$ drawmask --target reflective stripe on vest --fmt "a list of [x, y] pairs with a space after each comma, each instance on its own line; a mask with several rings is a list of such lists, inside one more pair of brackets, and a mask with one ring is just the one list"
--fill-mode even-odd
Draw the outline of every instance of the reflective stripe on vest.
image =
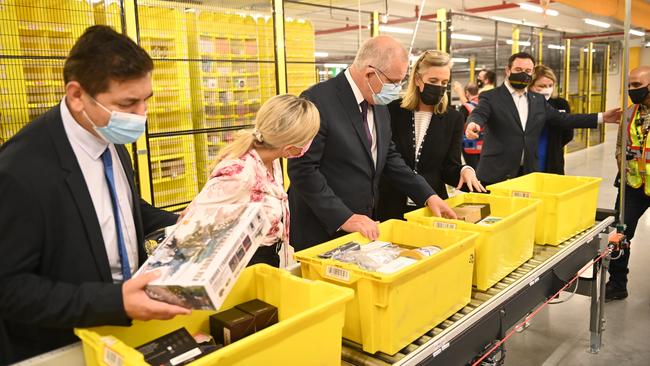
[[626, 176], [628, 185], [633, 188], [639, 188], [644, 184], [644, 191], [646, 195], [650, 196], [650, 184], [647, 183], [650, 172], [650, 140], [643, 134], [643, 124], [638, 104], [634, 111], [633, 117], [628, 126], [628, 146], [630, 150], [635, 152], [635, 157], [628, 161], [628, 167]]

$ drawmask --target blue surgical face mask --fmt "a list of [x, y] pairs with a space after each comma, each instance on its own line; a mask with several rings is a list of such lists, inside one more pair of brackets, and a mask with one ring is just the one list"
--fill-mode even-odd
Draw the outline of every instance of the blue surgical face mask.
[[111, 116], [108, 123], [105, 127], [99, 127], [89, 118], [84, 109], [83, 113], [85, 117], [93, 126], [95, 130], [104, 140], [110, 143], [123, 145], [136, 142], [140, 136], [145, 132], [147, 116], [116, 111], [111, 111], [93, 98], [94, 101]]
[[374, 104], [379, 105], [386, 105], [399, 98], [399, 95], [401, 91], [401, 85], [397, 85], [390, 83], [387, 84], [382, 82], [376, 70], [374, 71], [375, 75], [382, 83], [382, 87], [379, 93], [375, 93], [368, 81], [367, 83], [370, 89], [373, 94], [373, 98]]

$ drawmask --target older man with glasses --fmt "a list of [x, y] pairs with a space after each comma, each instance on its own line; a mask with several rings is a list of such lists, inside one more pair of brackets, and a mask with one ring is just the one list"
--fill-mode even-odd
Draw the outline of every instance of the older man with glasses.
[[301, 94], [317, 105], [321, 118], [320, 129], [309, 150], [303, 157], [289, 161], [288, 171], [291, 182], [289, 193], [290, 209], [292, 213], [291, 231], [291, 243], [297, 249], [304, 249], [348, 232], [359, 232], [373, 241], [379, 234], [379, 229], [375, 220], [379, 180], [382, 175], [418, 204], [428, 206], [435, 215], [443, 215], [455, 218], [455, 214], [434, 191], [423, 178], [406, 165], [392, 142], [390, 118], [386, 105], [399, 97], [402, 82], [408, 69], [408, 55], [404, 47], [391, 37], [379, 36], [366, 41], [359, 50], [352, 66], [336, 77], [313, 86]]

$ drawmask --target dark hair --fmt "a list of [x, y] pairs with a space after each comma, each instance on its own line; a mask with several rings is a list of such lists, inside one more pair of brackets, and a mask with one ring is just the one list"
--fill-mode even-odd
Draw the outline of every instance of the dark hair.
[[513, 54], [509, 57], [508, 62], [508, 69], [510, 69], [515, 59], [530, 59], [535, 66], [536, 62], [534, 58], [531, 54], [530, 54], [526, 52], [521, 52]]
[[91, 97], [108, 90], [110, 80], [121, 81], [136, 79], [144, 76], [153, 70], [153, 61], [145, 50], [128, 37], [117, 32], [110, 27], [102, 25], [95, 25], [86, 29], [73, 46], [65, 62], [63, 70], [64, 82], [77, 81]]
[[481, 72], [484, 72], [484, 80], [488, 81], [488, 83], [493, 85], [496, 84], [496, 74], [494, 71], [486, 69], [482, 69]]
[[467, 84], [464, 89], [469, 95], [474, 96], [479, 94], [479, 90], [477, 84], [472, 82], [471, 82]]

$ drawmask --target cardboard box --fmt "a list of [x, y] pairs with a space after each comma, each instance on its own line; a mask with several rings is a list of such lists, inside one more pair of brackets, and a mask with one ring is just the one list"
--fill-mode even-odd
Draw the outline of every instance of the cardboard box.
[[228, 345], [255, 332], [255, 317], [236, 308], [231, 308], [231, 309], [211, 315], [210, 318], [210, 331], [216, 342], [224, 345]]
[[481, 220], [481, 209], [478, 207], [466, 206], [468, 207], [453, 207], [452, 209], [456, 214], [458, 220], [462, 220], [466, 222], [472, 223], [476, 223]]
[[487, 203], [464, 203], [457, 206], [455, 207], [462, 208], [470, 208], [474, 209], [479, 208], [480, 210], [480, 215], [481, 219], [483, 219], [491, 215], [491, 209], [489, 204]]
[[138, 271], [135, 276], [151, 271], [158, 270], [162, 273], [159, 278], [147, 285], [146, 292], [151, 298], [189, 308], [203, 310], [215, 310], [219, 309], [241, 272], [245, 268], [257, 249], [269, 225], [260, 203], [253, 203], [246, 205], [226, 205], [202, 207], [193, 207], [165, 240], [161, 243]]
[[255, 299], [242, 304], [237, 305], [236, 308], [254, 317], [255, 328], [255, 332], [259, 331], [278, 322], [278, 309], [274, 306], [260, 300]]

